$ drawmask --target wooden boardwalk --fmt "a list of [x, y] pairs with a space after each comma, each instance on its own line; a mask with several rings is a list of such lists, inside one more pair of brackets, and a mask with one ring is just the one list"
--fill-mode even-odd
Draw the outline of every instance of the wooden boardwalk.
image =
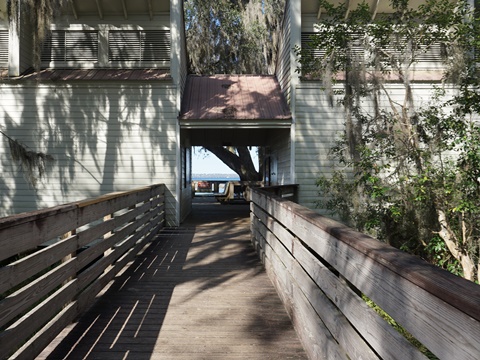
[[68, 327], [38, 358], [43, 359], [260, 359], [305, 359], [306, 356], [283, 306], [250, 243], [249, 212], [248, 205], [222, 205], [204, 199], [194, 204], [194, 212], [180, 228], [163, 230], [157, 238], [135, 261], [127, 270], [123, 272], [89, 311], [75, 323]]

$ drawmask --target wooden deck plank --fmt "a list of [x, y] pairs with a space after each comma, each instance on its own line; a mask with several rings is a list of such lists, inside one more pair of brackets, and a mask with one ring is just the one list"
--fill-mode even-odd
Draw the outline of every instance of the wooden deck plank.
[[306, 355], [281, 302], [265, 272], [250, 242], [249, 218], [248, 205], [221, 205], [204, 201], [194, 205], [193, 215], [178, 229], [166, 229], [160, 233], [151, 245], [116, 280], [92, 308], [74, 324], [70, 325], [37, 359], [214, 359], [305, 359]]

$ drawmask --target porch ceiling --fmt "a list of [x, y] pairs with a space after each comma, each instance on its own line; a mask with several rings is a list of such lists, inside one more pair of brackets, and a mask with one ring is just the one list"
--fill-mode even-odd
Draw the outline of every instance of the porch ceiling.
[[130, 16], [147, 15], [153, 20], [154, 15], [160, 13], [168, 13], [170, 10], [170, 0], [68, 0], [68, 4], [66, 6], [64, 11], [68, 14], [78, 19], [83, 16], [97, 16], [101, 19], [112, 16], [120, 16], [126, 19]]
[[290, 129], [234, 129], [223, 128], [225, 129], [213, 128], [215, 129], [182, 129], [181, 134], [182, 140], [189, 144], [191, 146], [270, 146], [279, 138], [290, 138]]
[[226, 75], [218, 75], [214, 76], [189, 76], [184, 94], [181, 113], [179, 118], [181, 129], [245, 129], [290, 128], [292, 119], [290, 111], [279, 86], [274, 76]]

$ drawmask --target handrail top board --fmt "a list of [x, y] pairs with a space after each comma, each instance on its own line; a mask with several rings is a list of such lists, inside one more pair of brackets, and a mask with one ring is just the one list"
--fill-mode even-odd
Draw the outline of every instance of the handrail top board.
[[274, 198], [278, 205], [290, 211], [293, 215], [310, 223], [315, 227], [325, 232], [387, 268], [402, 277], [427, 291], [476, 320], [480, 322], [480, 286], [474, 283], [433, 265], [415, 256], [402, 251], [348, 227], [344, 224], [268, 192], [260, 188], [251, 190], [266, 198]]
[[73, 202], [48, 208], [22, 213], [16, 214], [2, 218], [0, 218], [0, 230], [24, 224], [29, 222], [41, 220], [49, 217], [54, 216], [78, 209], [84, 208], [88, 206], [93, 205], [110, 200], [153, 189], [164, 186], [164, 184], [154, 184], [154, 185], [137, 188], [132, 190], [109, 193], [95, 198]]

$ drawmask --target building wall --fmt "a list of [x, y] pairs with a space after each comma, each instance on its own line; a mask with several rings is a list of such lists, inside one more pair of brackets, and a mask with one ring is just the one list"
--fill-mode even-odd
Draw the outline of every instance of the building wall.
[[292, 183], [291, 176], [291, 147], [290, 130], [283, 129], [279, 130], [273, 131], [269, 137], [269, 144], [267, 156], [270, 155], [275, 159], [276, 163], [276, 176], [275, 176], [278, 185], [283, 185]]
[[319, 82], [311, 82], [309, 83], [302, 83], [297, 87], [296, 92], [295, 157], [295, 165], [296, 183], [300, 185], [299, 190], [298, 199], [299, 203], [312, 209], [316, 207], [315, 203], [318, 199], [318, 190], [316, 186], [316, 180], [320, 175], [331, 173], [332, 169], [332, 164], [328, 157], [329, 150], [333, 145], [335, 140], [342, 130], [343, 118], [343, 112], [341, 107], [331, 107], [327, 97]]
[[190, 147], [182, 146], [181, 155], [182, 160], [181, 163], [181, 204], [181, 221], [185, 220], [190, 213], [192, 208], [192, 200], [193, 196], [192, 189], [192, 148]]
[[17, 140], [35, 152], [44, 152], [54, 157], [54, 161], [35, 188], [27, 182], [20, 165], [12, 160], [8, 142], [4, 136], [0, 136], [0, 217], [97, 196], [114, 191], [122, 191], [156, 183], [166, 183], [167, 221], [169, 225], [178, 225], [177, 200], [177, 137], [176, 87], [170, 82], [86, 82], [40, 83], [10, 82], [0, 84], [0, 128], [12, 138]]
[[33, 52], [34, 54], [33, 44], [32, 27], [28, 19], [25, 15], [21, 20], [22, 20], [19, 30], [19, 74], [21, 74], [33, 66]]
[[281, 33], [279, 48], [279, 54], [276, 69], [276, 75], [284, 95], [289, 103], [291, 90], [290, 84], [291, 80], [291, 41], [292, 12], [291, 1], [287, 0], [285, 10]]
[[[316, 204], [322, 197], [316, 185], [316, 180], [321, 176], [330, 176], [334, 170], [334, 160], [330, 157], [329, 153], [335, 142], [343, 134], [345, 117], [343, 107], [339, 105], [335, 99], [332, 106], [320, 82], [302, 82], [297, 88], [296, 108], [295, 161], [296, 183], [300, 184], [299, 191], [299, 203], [308, 207], [322, 212], [322, 209], [318, 209]], [[416, 109], [420, 108], [422, 104], [426, 104], [432, 94], [432, 83], [418, 83], [413, 85], [413, 93]], [[392, 83], [387, 85], [391, 98], [400, 104], [404, 102], [404, 90], [402, 85]], [[389, 102], [385, 97], [380, 105], [390, 112]], [[369, 104], [365, 103], [364, 110], [368, 111]]]

